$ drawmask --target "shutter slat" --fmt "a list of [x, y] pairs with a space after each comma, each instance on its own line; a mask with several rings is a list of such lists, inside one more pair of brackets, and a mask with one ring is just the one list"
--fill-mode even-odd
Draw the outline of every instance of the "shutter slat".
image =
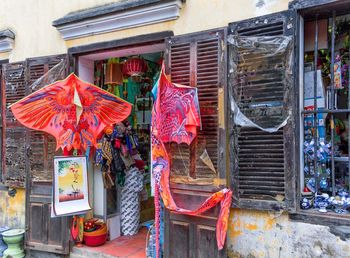
[[275, 22], [277, 23], [258, 25], [253, 27], [242, 29], [241, 28], [238, 32], [239, 35], [244, 36], [270, 36], [283, 35], [284, 31], [284, 23], [283, 21], [281, 22]]

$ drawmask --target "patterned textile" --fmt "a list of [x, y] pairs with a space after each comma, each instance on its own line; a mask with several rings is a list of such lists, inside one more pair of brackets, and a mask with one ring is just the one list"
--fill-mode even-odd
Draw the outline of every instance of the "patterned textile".
[[111, 143], [112, 142], [108, 141], [105, 137], [102, 144], [102, 157], [107, 160], [106, 161], [106, 162], [109, 167], [113, 159], [112, 152]]
[[143, 188], [143, 177], [137, 168], [131, 168], [130, 170], [126, 171], [125, 182], [124, 186], [121, 192], [121, 228], [123, 235], [135, 235], [138, 231], [139, 227], [140, 215], [140, 205], [139, 194]]
[[168, 142], [185, 143], [190, 144], [197, 134], [197, 129], [201, 124], [198, 98], [197, 93], [197, 89], [195, 88], [172, 83], [168, 80], [164, 72], [162, 72], [159, 79], [158, 85], [157, 96], [152, 115], [153, 127], [152, 127], [154, 135], [163, 142]]
[[66, 147], [69, 152], [72, 149], [81, 149], [86, 150], [88, 146], [96, 146], [98, 137], [105, 127], [115, 124], [122, 121], [128, 117], [131, 112], [132, 106], [131, 104], [93, 85], [80, 80], [76, 75], [72, 73], [65, 79], [49, 85], [29, 95], [17, 102], [11, 105], [11, 109], [17, 120], [25, 126], [32, 129], [46, 132], [54, 136], [57, 142], [57, 149]]
[[156, 230], [156, 257], [158, 258], [160, 253], [159, 246], [160, 231], [159, 210], [159, 195], [162, 199], [165, 207], [174, 212], [189, 215], [199, 215], [220, 203], [221, 208], [217, 223], [216, 230], [217, 245], [219, 250], [223, 248], [225, 242], [228, 223], [228, 219], [232, 195], [232, 191], [226, 188], [213, 194], [199, 207], [192, 210], [184, 209], [177, 206], [171, 194], [169, 181], [170, 175], [170, 160], [167, 152], [164, 143], [169, 142], [185, 143], [190, 144], [197, 134], [197, 128], [200, 124], [199, 106], [197, 96], [197, 89], [172, 83], [168, 80], [164, 72], [164, 64], [163, 66], [158, 85], [157, 96], [152, 113], [152, 169], [155, 180], [155, 197], [154, 197], [156, 208], [155, 224]]
[[110, 169], [113, 174], [117, 175], [117, 176], [116, 180], [118, 185], [123, 186], [124, 186], [125, 180], [125, 165], [121, 157], [120, 150], [116, 148], [113, 148], [112, 151], [113, 158]]

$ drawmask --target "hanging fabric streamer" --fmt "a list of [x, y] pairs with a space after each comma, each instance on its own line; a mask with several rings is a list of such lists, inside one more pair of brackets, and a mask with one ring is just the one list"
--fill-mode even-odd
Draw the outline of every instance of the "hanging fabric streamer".
[[170, 175], [170, 158], [163, 143], [175, 142], [179, 144], [182, 143], [190, 144], [197, 135], [197, 127], [201, 126], [198, 97], [196, 88], [181, 85], [170, 82], [166, 76], [164, 70], [164, 63], [157, 86], [157, 94], [152, 113], [152, 171], [155, 182], [155, 198], [156, 214], [155, 218], [156, 234], [156, 257], [158, 258], [160, 253], [159, 247], [160, 243], [159, 236], [159, 198], [162, 198], [165, 207], [173, 212], [188, 215], [199, 215], [220, 203], [221, 208], [217, 223], [216, 232], [217, 244], [219, 250], [223, 248], [225, 242], [228, 223], [228, 219], [232, 195], [232, 191], [226, 188], [214, 193], [197, 208], [192, 210], [182, 208], [177, 206], [170, 191], [170, 185], [169, 181]]

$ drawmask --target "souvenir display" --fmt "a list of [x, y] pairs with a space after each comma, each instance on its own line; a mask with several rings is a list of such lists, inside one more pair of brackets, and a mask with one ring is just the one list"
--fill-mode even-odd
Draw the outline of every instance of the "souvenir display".
[[[151, 194], [149, 165], [150, 163], [150, 136], [151, 110], [153, 105], [150, 92], [152, 88], [153, 80], [153, 74], [159, 69], [159, 65], [151, 61], [147, 61], [142, 57], [136, 57], [126, 58], [122, 58], [99, 61], [95, 62], [95, 71], [100, 77], [94, 79], [99, 82], [100, 87], [108, 90], [114, 87], [114, 94], [133, 104], [130, 115], [121, 122], [117, 123], [113, 126], [107, 126], [96, 145], [95, 160], [95, 165], [99, 165], [101, 169], [104, 187], [108, 189], [108, 197], [114, 190], [119, 188], [118, 195], [114, 200], [120, 202], [120, 219], [121, 233], [124, 235], [135, 235], [139, 230], [140, 218], [142, 213], [144, 219], [154, 219], [154, 206], [153, 202], [149, 200]], [[119, 74], [114, 66], [114, 63], [123, 64], [123, 78], [122, 83], [116, 79]]]
[[[317, 51], [313, 51], [305, 49], [304, 62], [304, 110], [310, 114], [304, 114], [304, 141], [303, 145], [304, 157], [304, 164], [302, 178], [304, 182], [303, 189], [300, 200], [300, 209], [314, 210], [315, 212], [339, 214], [349, 213], [349, 200], [348, 195], [350, 190], [349, 169], [349, 141], [348, 137], [350, 121], [347, 112], [343, 112], [349, 108], [350, 103], [349, 94], [349, 69], [348, 65], [350, 56], [348, 40], [344, 40], [348, 35], [348, 29], [344, 30], [343, 24], [348, 25], [348, 20], [335, 20], [336, 32], [333, 39], [335, 43], [332, 48], [321, 48]], [[337, 113], [328, 112], [327, 110], [337, 110]], [[319, 111], [315, 114], [308, 112], [315, 110]], [[322, 26], [324, 34], [328, 33]], [[313, 81], [317, 77], [317, 83]], [[327, 37], [320, 37], [324, 39]]]

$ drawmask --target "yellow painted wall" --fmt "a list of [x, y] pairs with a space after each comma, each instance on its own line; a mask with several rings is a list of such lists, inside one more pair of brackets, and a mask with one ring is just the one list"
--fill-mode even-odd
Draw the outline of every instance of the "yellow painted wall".
[[16, 189], [17, 192], [13, 198], [9, 196], [7, 191], [0, 190], [0, 227], [4, 226], [8, 226], [12, 228], [25, 228], [25, 189]]
[[227, 250], [229, 258], [241, 258], [245, 257], [258, 258], [300, 257], [349, 257], [350, 249], [350, 239], [345, 241], [335, 234], [331, 233], [330, 228], [326, 226], [316, 225], [299, 222], [291, 221], [287, 213], [261, 211], [247, 210], [231, 209], [227, 239]]
[[[112, 2], [111, 0], [1, 0], [0, 15], [0, 30], [9, 28], [16, 33], [15, 48], [9, 53], [0, 53], [0, 59], [10, 58], [10, 62], [21, 61], [27, 58], [41, 56], [65, 53], [69, 47], [124, 38], [138, 35], [170, 30], [178, 35], [227, 26], [228, 23], [257, 16], [280, 11], [287, 9], [289, 0], [186, 0], [178, 20], [109, 33], [68, 41], [64, 41], [57, 30], [51, 25], [52, 21], [62, 17], [67, 13]], [[341, 241], [340, 238], [330, 233], [329, 228], [322, 226], [290, 221], [287, 214], [272, 213], [256, 211], [231, 209], [227, 245], [229, 257], [348, 257], [350, 250], [350, 241]], [[14, 227], [24, 227], [25, 201], [25, 190], [18, 189], [15, 197], [9, 197], [6, 191], [0, 191], [0, 226], [7, 225]]]
[[[103, 0], [1, 0], [0, 17], [0, 30], [9, 28], [15, 32], [16, 37], [14, 50], [8, 54], [0, 54], [0, 59], [9, 58], [11, 62], [24, 60], [24, 58], [65, 53], [69, 47], [85, 44], [123, 38], [138, 35], [168, 30], [172, 30], [177, 35], [220, 27], [226, 26], [231, 22], [279, 11], [287, 9], [289, 0], [187, 0], [182, 9], [180, 17], [177, 21], [172, 21], [104, 34], [69, 41], [65, 42], [61, 37], [58, 31], [51, 25], [52, 21], [62, 17], [67, 13], [108, 3], [119, 1]], [[263, 2], [263, 5], [257, 4]]]

